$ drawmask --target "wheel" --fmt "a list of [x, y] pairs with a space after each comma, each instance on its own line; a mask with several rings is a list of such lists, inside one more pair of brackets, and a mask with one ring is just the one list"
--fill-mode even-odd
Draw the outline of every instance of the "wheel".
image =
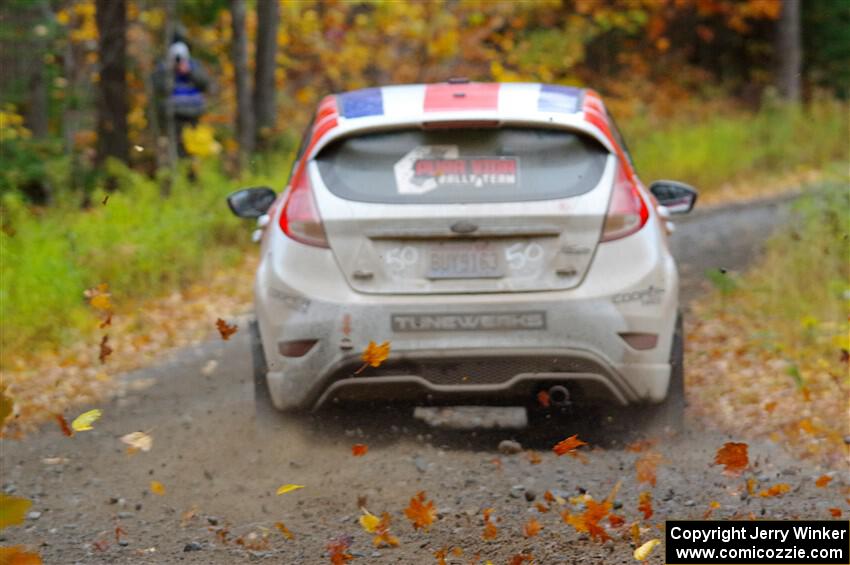
[[646, 416], [649, 427], [661, 430], [666, 429], [677, 431], [684, 426], [685, 396], [684, 373], [684, 338], [682, 317], [680, 313], [677, 318], [670, 355], [671, 373], [667, 396], [665, 400], [659, 404], [640, 406], [636, 409], [646, 411]]
[[272, 402], [271, 396], [268, 388], [267, 377], [268, 368], [260, 335], [257, 321], [255, 320], [249, 323], [250, 343], [253, 368], [254, 399], [256, 411], [258, 415], [274, 414], [276, 410]]

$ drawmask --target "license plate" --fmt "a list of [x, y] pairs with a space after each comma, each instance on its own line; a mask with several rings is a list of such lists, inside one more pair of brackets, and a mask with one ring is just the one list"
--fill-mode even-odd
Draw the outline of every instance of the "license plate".
[[429, 262], [426, 277], [431, 279], [497, 278], [501, 278], [504, 274], [499, 253], [494, 249], [465, 247], [448, 247], [431, 249], [429, 253]]

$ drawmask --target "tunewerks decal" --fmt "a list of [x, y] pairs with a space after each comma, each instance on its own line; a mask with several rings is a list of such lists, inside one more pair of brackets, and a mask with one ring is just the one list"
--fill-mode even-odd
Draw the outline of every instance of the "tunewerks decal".
[[499, 330], [546, 330], [546, 313], [542, 311], [528, 311], [526, 312], [501, 313], [451, 314], [426, 314], [422, 313], [394, 314], [390, 317], [393, 331], [398, 332], [429, 331], [476, 331]]

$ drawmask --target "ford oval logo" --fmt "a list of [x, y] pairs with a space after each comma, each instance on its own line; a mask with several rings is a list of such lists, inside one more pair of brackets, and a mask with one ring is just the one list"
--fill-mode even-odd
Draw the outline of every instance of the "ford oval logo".
[[458, 221], [452, 225], [450, 229], [455, 233], [462, 234], [466, 234], [475, 232], [478, 228], [478, 226], [469, 222], [465, 221]]

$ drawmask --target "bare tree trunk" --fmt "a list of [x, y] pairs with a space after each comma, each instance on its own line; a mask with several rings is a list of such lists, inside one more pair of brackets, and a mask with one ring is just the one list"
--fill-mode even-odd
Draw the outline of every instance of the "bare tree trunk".
[[[173, 88], [174, 74], [172, 69], [165, 68], [165, 99], [163, 103], [165, 110], [163, 114], [164, 124], [162, 124], [166, 138], [164, 149], [164, 161], [171, 170], [173, 176], [178, 158], [177, 149], [176, 129], [171, 98], [171, 93]], [[165, 15], [163, 44], [164, 48], [163, 52], [166, 58], [168, 51], [173, 39], [176, 22], [177, 0], [164, 0]], [[165, 197], [170, 193], [172, 179], [170, 178], [161, 186], [161, 191]]]
[[101, 161], [110, 156], [128, 163], [127, 116], [128, 109], [126, 75], [126, 26], [126, 0], [96, 0], [96, 17], [99, 34], [98, 42], [100, 67], [98, 117], [97, 123], [98, 139], [98, 160]]
[[255, 126], [257, 146], [262, 148], [266, 146], [275, 123], [275, 72], [277, 48], [277, 36], [280, 14], [279, 0], [257, 0], [257, 13], [258, 23], [256, 53], [255, 87], [253, 100], [256, 120]]
[[[27, 115], [27, 125], [35, 138], [45, 138], [48, 133], [48, 97], [47, 80], [45, 74], [45, 66], [42, 60], [48, 49], [48, 32], [41, 35], [37, 34], [33, 44], [34, 62], [31, 66], [28, 84], [29, 104]], [[45, 0], [38, 0], [32, 6], [39, 19], [45, 22], [50, 21], [53, 17], [48, 4]]]
[[783, 0], [782, 5], [782, 12], [778, 24], [777, 49], [779, 66], [778, 71], [778, 88], [781, 95], [786, 100], [796, 102], [801, 99], [801, 60], [802, 56], [800, 14], [800, 0]]
[[245, 27], [245, 21], [246, 9], [245, 0], [230, 0], [230, 7], [232, 19], [232, 60], [234, 68], [237, 104], [236, 120], [237, 140], [239, 144], [240, 162], [240, 168], [244, 163], [245, 156], [253, 151], [254, 145], [254, 120], [248, 71], [247, 39]]

